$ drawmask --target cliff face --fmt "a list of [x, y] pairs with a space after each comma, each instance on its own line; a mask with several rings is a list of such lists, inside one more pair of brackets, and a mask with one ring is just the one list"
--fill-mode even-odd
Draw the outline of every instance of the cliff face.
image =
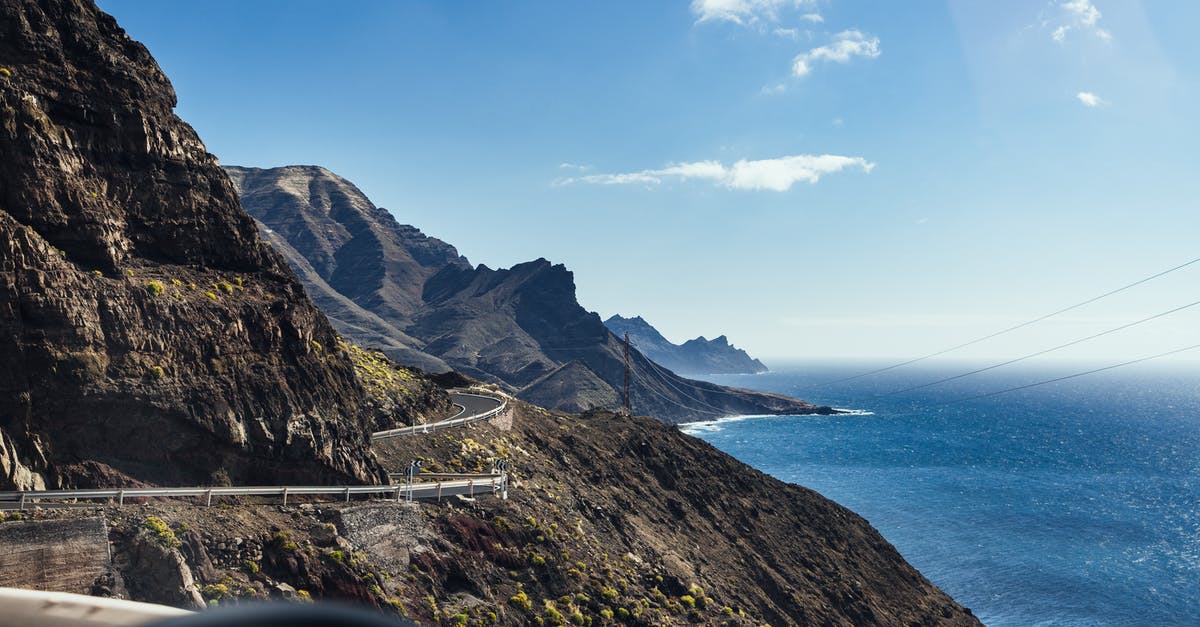
[[[577, 303], [572, 272], [542, 259], [499, 270], [473, 266], [451, 246], [398, 222], [348, 182], [319, 166], [291, 166], [271, 169], [226, 167], [242, 196], [244, 208], [259, 221], [264, 234], [284, 252], [317, 303], [333, 318], [340, 331], [366, 347], [378, 348], [396, 360], [434, 371], [454, 368], [483, 381], [497, 384], [531, 402], [567, 411], [620, 406], [624, 374], [623, 346], [596, 314], [585, 310]], [[634, 351], [632, 395], [635, 410], [673, 423], [738, 413], [809, 413], [828, 410], [794, 399], [685, 380]]]
[[[979, 625], [974, 617], [914, 570], [864, 519], [813, 492], [763, 475], [696, 439], [651, 419], [600, 412], [569, 416], [514, 402], [514, 419], [426, 436], [378, 442], [380, 458], [393, 468], [422, 457], [428, 471], [479, 472], [501, 456], [512, 461], [510, 500], [485, 497], [419, 504], [389, 502], [343, 503], [340, 499], [285, 507], [252, 505], [212, 508], [160, 503], [95, 510], [33, 511], [34, 519], [83, 517], [111, 527], [112, 565], [101, 550], [73, 557], [82, 572], [52, 585], [77, 587], [102, 574], [92, 593], [111, 594], [124, 588], [132, 598], [195, 607], [195, 589], [224, 605], [306, 593], [314, 598], [364, 604], [391, 613], [404, 613], [424, 624], [560, 624], [689, 625]], [[0, 537], [25, 538], [16, 551], [45, 546], [60, 537], [64, 521], [25, 522], [4, 522], [0, 515]], [[0, 576], [17, 585], [42, 585], [21, 562], [11, 559], [13, 572], [5, 573], [0, 559]], [[149, 515], [166, 522], [174, 530], [148, 534]]]
[[724, 334], [710, 341], [702, 336], [677, 345], [664, 338], [659, 331], [639, 316], [630, 318], [614, 315], [604, 322], [606, 327], [620, 338], [629, 333], [632, 344], [648, 358], [674, 372], [681, 374], [755, 374], [769, 371], [761, 361], [751, 357], [746, 351], [732, 347]]
[[366, 417], [359, 407], [362, 391], [330, 325], [308, 299], [283, 260], [261, 242], [253, 220], [241, 211], [235, 189], [191, 128], [174, 114], [175, 92], [148, 52], [89, 2], [74, 0], [0, 1], [0, 289], [0, 484], [22, 488], [90, 483], [94, 469], [156, 482], [205, 483], [215, 475], [241, 482], [324, 481], [374, 481], [380, 474], [366, 446]]

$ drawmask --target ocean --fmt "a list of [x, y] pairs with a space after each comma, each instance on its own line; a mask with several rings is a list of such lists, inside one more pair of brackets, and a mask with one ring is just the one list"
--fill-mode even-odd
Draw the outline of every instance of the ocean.
[[843, 383], [826, 382], [873, 369], [877, 364], [806, 363], [759, 375], [702, 377], [717, 383], [793, 395], [818, 404], [856, 410], [855, 414], [830, 416], [737, 417], [685, 425], [682, 430], [775, 477], [814, 489], [867, 518], [915, 568], [990, 625], [1200, 625], [1200, 362], [1165, 364], [1142, 364], [987, 398], [961, 399], [1089, 369], [1092, 364], [1059, 363], [1041, 368], [1002, 369], [896, 395], [891, 392], [970, 370], [974, 364], [915, 365]]

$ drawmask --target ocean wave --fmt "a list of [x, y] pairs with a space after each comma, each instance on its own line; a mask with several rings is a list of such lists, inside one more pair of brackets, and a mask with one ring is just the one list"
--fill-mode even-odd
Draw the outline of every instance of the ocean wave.
[[841, 413], [833, 415], [819, 415], [815, 414], [805, 415], [784, 415], [772, 414], [727, 416], [713, 420], [698, 421], [678, 424], [677, 427], [685, 434], [696, 436], [705, 433], [721, 432], [726, 424], [753, 419], [768, 418], [812, 418], [817, 417], [826, 418], [842, 416], [870, 416], [875, 415], [873, 411], [853, 409], [833, 408]]

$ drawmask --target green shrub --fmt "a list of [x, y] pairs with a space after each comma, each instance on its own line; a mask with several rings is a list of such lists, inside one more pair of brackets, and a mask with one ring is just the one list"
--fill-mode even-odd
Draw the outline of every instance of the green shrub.
[[621, 607], [616, 610], [617, 617], [623, 621], [627, 620], [632, 616], [629, 610], [623, 607]]
[[95, 276], [99, 277], [103, 277], [103, 273], [99, 270], [93, 270], [92, 273]]
[[583, 615], [581, 611], [576, 609], [571, 612], [569, 620], [572, 624], [581, 626], [585, 624], [585, 620]]
[[735, 613], [733, 609], [728, 606], [724, 606], [721, 610], [722, 614], [728, 617], [732, 617]]
[[302, 602], [312, 603], [312, 599], [311, 594], [306, 590], [301, 589], [296, 592], [297, 599], [298, 599]]
[[330, 558], [339, 563], [345, 563], [345, 553], [341, 550], [332, 550], [329, 554]]
[[160, 380], [164, 378], [165, 374], [164, 370], [161, 366], [155, 365], [148, 368], [147, 374], [154, 380]]
[[509, 598], [509, 604], [516, 608], [526, 612], [530, 610], [533, 605], [527, 595], [524, 591], [519, 591], [518, 593]]
[[152, 280], [147, 283], [147, 289], [151, 296], [157, 297], [163, 293], [164, 289], [164, 285], [160, 282], [156, 280]]
[[202, 586], [201, 592], [205, 599], [212, 601], [218, 601], [229, 594], [229, 588], [224, 584], [219, 583]]
[[209, 291], [210, 292], [206, 292], [206, 296], [211, 300], [217, 300], [217, 296], [218, 295], [213, 292]]
[[0, 76], [7, 78], [12, 77], [12, 71], [8, 68], [4, 67], [0, 67]]
[[600, 615], [604, 618], [608, 620], [612, 620], [614, 616], [613, 610], [605, 608], [600, 610]]
[[182, 287], [184, 283], [180, 280], [176, 278], [171, 278], [173, 279], [170, 279], [171, 284], [176, 287]]
[[606, 586], [606, 587], [601, 588], [601, 598], [608, 602], [614, 601], [618, 598], [619, 594], [615, 588]]
[[536, 553], [531, 553], [528, 558], [528, 561], [530, 565], [537, 567], [545, 566], [546, 562], [544, 557]]
[[233, 286], [229, 282], [225, 281], [220, 281], [214, 285], [215, 288], [220, 290], [230, 295], [233, 291]]
[[696, 600], [693, 596], [689, 595], [681, 595], [680, 600], [683, 604], [689, 608], [695, 608], [696, 604]]
[[566, 619], [558, 609], [554, 605], [552, 601], [546, 601], [542, 613], [542, 617], [548, 622], [553, 625], [563, 625], [566, 623]]
[[464, 613], [460, 613], [451, 617], [449, 621], [451, 625], [459, 627], [464, 627], [467, 623], [469, 619], [468, 615]]
[[169, 549], [178, 548], [181, 544], [177, 537], [166, 522], [157, 516], [149, 516], [144, 519], [143, 525], [150, 533], [153, 538], [161, 545]]
[[257, 574], [260, 570], [259, 564], [251, 560], [247, 560], [243, 562], [243, 568], [248, 574], [252, 575]]
[[235, 277], [234, 282], [238, 288], [243, 288], [244, 286], [244, 279], [241, 277]]

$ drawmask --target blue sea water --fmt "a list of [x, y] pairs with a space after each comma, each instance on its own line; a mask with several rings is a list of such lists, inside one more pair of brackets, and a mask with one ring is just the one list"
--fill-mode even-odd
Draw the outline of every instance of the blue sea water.
[[810, 487], [864, 516], [923, 574], [990, 625], [1200, 625], [1200, 363], [1166, 366], [1136, 366], [967, 402], [960, 399], [1088, 369], [1087, 364], [1065, 364], [1006, 372], [994, 371], [902, 394], [887, 393], [969, 370], [970, 364], [917, 365], [834, 385], [826, 382], [873, 369], [871, 364], [801, 364], [761, 375], [704, 377], [713, 382], [798, 396], [812, 402], [870, 412], [856, 415], [734, 418], [684, 426], [683, 430], [780, 479]]

